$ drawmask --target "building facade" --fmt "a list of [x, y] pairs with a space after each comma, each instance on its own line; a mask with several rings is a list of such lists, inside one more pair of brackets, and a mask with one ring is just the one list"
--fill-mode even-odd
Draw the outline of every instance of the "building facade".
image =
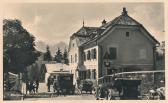
[[[96, 80], [102, 76], [111, 74], [115, 72], [119, 73], [120, 72], [144, 71], [146, 71], [155, 70], [155, 51], [156, 45], [160, 43], [144, 28], [142, 24], [141, 24], [127, 14], [126, 8], [123, 8], [122, 14], [111, 21], [107, 22], [103, 19], [102, 24], [100, 27], [85, 27], [84, 25], [75, 33], [70, 37], [69, 48], [69, 64], [71, 69], [71, 73], [75, 74], [74, 78], [74, 82], [76, 78]], [[105, 58], [106, 53], [107, 54], [108, 54], [108, 66], [104, 65], [107, 61]]]

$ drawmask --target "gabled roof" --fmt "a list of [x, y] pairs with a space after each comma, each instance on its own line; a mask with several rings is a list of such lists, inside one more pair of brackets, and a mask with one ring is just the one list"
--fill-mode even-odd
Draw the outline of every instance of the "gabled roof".
[[94, 38], [91, 38], [93, 39], [88, 41], [90, 42], [86, 42], [82, 45], [85, 45], [95, 41], [105, 35], [107, 34], [105, 33], [112, 29], [115, 27], [113, 26], [120, 25], [126, 26], [124, 25], [133, 26], [138, 26], [145, 30], [145, 31], [151, 39], [157, 43], [160, 43], [146, 30], [143, 26], [143, 25], [138, 22], [127, 14], [126, 8], [123, 8], [123, 10], [122, 14], [111, 21], [99, 27], [99, 29], [103, 30], [105, 31], [101, 33], [98, 37]]
[[125, 8], [123, 8], [123, 10], [122, 14], [111, 21], [107, 23], [106, 24], [101, 26], [100, 28], [104, 28], [105, 29], [109, 27], [109, 26], [118, 25], [141, 25], [141, 24], [127, 14], [127, 12]]
[[72, 35], [77, 36], [84, 37], [92, 35], [90, 34], [94, 32], [96, 33], [98, 31], [96, 30], [100, 28], [98, 27], [86, 27], [84, 26], [81, 28], [75, 33]]
[[80, 45], [78, 46], [86, 45], [97, 40], [103, 36], [106, 35], [109, 30], [114, 29], [116, 25], [127, 26], [136, 26], [140, 27], [145, 30], [145, 31], [147, 34], [151, 39], [152, 40], [157, 43], [160, 43], [146, 30], [143, 26], [143, 25], [138, 22], [127, 14], [126, 8], [123, 8], [123, 10], [122, 14], [109, 22], [102, 25], [103, 26], [97, 27], [84, 27], [84, 26], [75, 33], [71, 36], [73, 36], [77, 37]]
[[102, 29], [101, 29], [98, 27], [86, 27], [84, 26], [81, 28], [75, 33], [71, 36], [72, 38], [75, 37], [77, 38], [77, 45], [79, 46], [87, 42], [93, 38], [97, 37], [98, 34], [102, 33]]

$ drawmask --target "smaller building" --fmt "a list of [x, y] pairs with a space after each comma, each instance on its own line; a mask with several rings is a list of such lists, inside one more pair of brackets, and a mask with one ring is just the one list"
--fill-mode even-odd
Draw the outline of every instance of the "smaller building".
[[60, 63], [56, 63], [58, 64], [45, 64], [46, 71], [45, 78], [45, 82], [46, 84], [49, 77], [49, 75], [52, 79], [54, 76], [57, 78], [59, 74], [70, 74], [70, 69], [68, 65]]

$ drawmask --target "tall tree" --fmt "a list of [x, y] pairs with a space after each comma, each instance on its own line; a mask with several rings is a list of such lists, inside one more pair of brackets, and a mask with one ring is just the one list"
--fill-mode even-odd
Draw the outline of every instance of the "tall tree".
[[4, 68], [3, 68], [5, 72], [9, 72], [8, 71], [16, 73], [23, 72], [24, 72], [25, 68], [30, 65], [36, 61], [39, 54], [34, 47], [35, 45], [34, 40], [35, 42], [35, 37], [28, 32], [27, 30], [22, 27], [21, 21], [17, 20], [10, 20], [4, 19], [3, 22], [3, 56], [5, 61], [3, 62], [4, 64]]
[[58, 47], [58, 49], [55, 56], [55, 60], [57, 63], [61, 63], [62, 61], [62, 54], [60, 49]]
[[64, 64], [68, 64], [67, 65], [69, 64], [68, 57], [68, 53], [66, 47], [64, 50], [63, 58], [64, 60]]
[[49, 62], [50, 61], [52, 60], [51, 52], [50, 52], [48, 44], [46, 48], [46, 53], [44, 55], [44, 60]]

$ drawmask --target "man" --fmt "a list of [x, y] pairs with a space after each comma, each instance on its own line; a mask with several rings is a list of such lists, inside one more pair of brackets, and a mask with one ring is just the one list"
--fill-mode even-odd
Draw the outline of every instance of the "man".
[[51, 77], [49, 77], [47, 81], [48, 92], [50, 92], [51, 79]]
[[54, 76], [53, 85], [54, 94], [57, 90], [58, 86], [58, 85], [56, 76]]
[[36, 80], [36, 93], [38, 93], [39, 84], [39, 80]]

